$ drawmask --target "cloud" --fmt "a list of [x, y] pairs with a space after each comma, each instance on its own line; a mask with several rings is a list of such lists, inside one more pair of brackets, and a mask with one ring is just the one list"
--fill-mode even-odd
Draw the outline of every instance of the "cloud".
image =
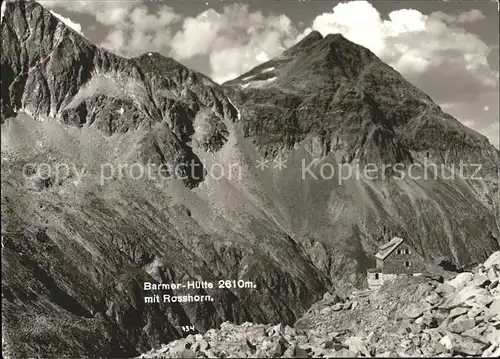
[[144, 52], [152, 51], [170, 55], [181, 61], [188, 60], [198, 56], [205, 56], [210, 67], [209, 75], [216, 81], [221, 82], [235, 77], [257, 65], [279, 54], [294, 43], [299, 33], [286, 15], [265, 15], [258, 11], [250, 11], [248, 5], [236, 4], [225, 6], [220, 14], [212, 9], [203, 12], [196, 16], [183, 19], [180, 31], [174, 33], [172, 27], [182, 19], [171, 7], [163, 6], [153, 13], [144, 5], [144, 1], [90, 1], [38, 0], [45, 6], [52, 9], [63, 9], [67, 11], [87, 14], [93, 16], [97, 22], [109, 28], [107, 35], [100, 45], [116, 53], [126, 56], [135, 56]]
[[6, 8], [6, 3], [7, 5], [6, 1], [3, 1], [0, 6], [0, 24], [3, 20], [3, 18]]
[[195, 17], [186, 18], [180, 31], [172, 38], [172, 56], [182, 60], [201, 55], [208, 55], [213, 79], [218, 82], [222, 82], [238, 76], [264, 61], [278, 55], [288, 47], [293, 45], [298, 34], [290, 19], [284, 15], [265, 15], [258, 11], [250, 12], [248, 5], [234, 4], [224, 7], [223, 12], [219, 13], [212, 9], [203, 12]]
[[350, 40], [368, 48], [377, 55], [400, 71], [408, 75], [419, 74], [426, 72], [434, 68], [449, 68], [467, 73], [473, 73], [475, 78], [490, 86], [495, 86], [495, 81], [490, 80], [494, 72], [489, 68], [487, 57], [491, 49], [474, 34], [468, 33], [465, 29], [447, 24], [450, 19], [454, 19], [458, 22], [465, 22], [480, 18], [485, 16], [477, 10], [472, 10], [455, 16], [447, 15], [441, 12], [437, 12], [427, 15], [413, 9], [404, 9], [393, 11], [388, 14], [388, 20], [383, 20], [377, 9], [367, 1], [355, 1], [346, 3], [341, 3], [334, 7], [332, 12], [320, 15], [313, 20], [312, 29], [317, 30], [324, 34], [331, 33], [341, 33]]
[[138, 5], [141, 5], [142, 0], [112, 1], [75, 0], [71, 1], [65, 0], [36, 0], [45, 7], [51, 9], [58, 8], [73, 12], [91, 15], [101, 24], [110, 26], [122, 23], [127, 17], [130, 10]]
[[60, 20], [67, 26], [69, 27], [83, 36], [83, 34], [81, 25], [73, 21], [69, 18], [61, 15], [52, 10], [50, 12], [56, 17]]
[[139, 0], [115, 1], [98, 1], [78, 0], [74, 1], [58, 0], [37, 0], [44, 6], [51, 9], [63, 9], [69, 12], [81, 13], [94, 17], [97, 23], [109, 28], [105, 38], [100, 45], [118, 54], [129, 57], [136, 56], [149, 51], [169, 51], [168, 45], [172, 36], [170, 26], [181, 18], [171, 7], [164, 5], [151, 9], [145, 6], [143, 1]]

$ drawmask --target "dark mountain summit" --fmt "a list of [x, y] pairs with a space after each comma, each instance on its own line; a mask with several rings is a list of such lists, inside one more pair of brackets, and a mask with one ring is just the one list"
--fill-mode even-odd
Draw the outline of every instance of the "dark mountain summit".
[[[368, 50], [337, 35], [311, 34], [281, 55], [220, 86], [207, 77], [155, 52], [127, 59], [97, 47], [60, 22], [36, 2], [8, 2], [1, 24], [2, 112], [2, 281], [5, 352], [18, 356], [69, 357], [129, 357], [184, 335], [180, 326], [194, 326], [200, 333], [220, 325], [222, 321], [292, 323], [326, 292], [366, 285], [366, 269], [372, 267], [379, 242], [398, 236], [428, 262], [441, 257], [458, 266], [480, 261], [499, 248], [498, 177], [499, 153], [486, 139], [445, 113], [426, 96]], [[340, 181], [326, 171], [350, 170], [356, 164], [418, 166], [427, 157], [433, 164], [480, 163], [485, 180], [478, 181], [462, 178], [379, 178], [372, 180], [354, 173]], [[253, 285], [242, 288], [168, 290], [169, 295], [212, 295], [213, 301], [181, 303], [146, 303], [143, 282], [181, 283], [238, 279]], [[33, 163], [54, 169], [67, 164], [67, 172], [35, 171]], [[392, 174], [390, 168], [380, 174]]]
[[[488, 142], [487, 138], [468, 128], [443, 111], [424, 93], [404, 79], [400, 74], [365, 48], [351, 42], [339, 34], [322, 35], [315, 31], [281, 55], [224, 84], [227, 92], [241, 112], [243, 136], [250, 140], [264, 156], [289, 158], [287, 170], [275, 175], [272, 188], [293, 188], [293, 191], [279, 190], [275, 206], [286, 213], [286, 228], [295, 233], [314, 238], [322, 243], [353, 246], [356, 238], [385, 238], [390, 233], [412, 239], [414, 248], [419, 248], [428, 260], [439, 251], [456, 263], [466, 263], [489, 247], [491, 251], [498, 247], [499, 229], [499, 151]], [[339, 177], [344, 175], [342, 166], [347, 164], [351, 170], [359, 165], [376, 167], [376, 181], [350, 176], [339, 185]], [[305, 165], [315, 161], [312, 174], [304, 169]], [[395, 175], [395, 167], [405, 169], [405, 175]], [[358, 248], [371, 246], [362, 239]], [[323, 167], [329, 169], [326, 175], [320, 176]], [[308, 174], [299, 180], [299, 173]]]

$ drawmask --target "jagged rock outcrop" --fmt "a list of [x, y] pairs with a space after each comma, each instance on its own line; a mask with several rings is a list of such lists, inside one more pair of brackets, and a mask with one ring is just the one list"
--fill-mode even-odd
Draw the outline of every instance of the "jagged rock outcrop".
[[500, 353], [500, 252], [495, 252], [487, 261], [470, 272], [461, 273], [452, 279], [443, 282], [443, 278], [438, 276], [404, 277], [386, 284], [377, 291], [362, 290], [353, 292], [345, 298], [327, 294], [324, 299], [314, 305], [294, 326], [272, 325], [245, 323], [239, 326], [228, 322], [222, 324], [220, 330], [211, 330], [204, 334], [191, 335], [143, 354], [141, 358], [175, 357], [179, 358], [272, 357], [293, 358], [354, 357], [498, 357]]

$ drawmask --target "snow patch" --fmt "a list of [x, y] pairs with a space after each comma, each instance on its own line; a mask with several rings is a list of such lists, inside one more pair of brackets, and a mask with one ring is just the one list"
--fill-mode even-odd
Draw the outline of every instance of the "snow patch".
[[[53, 38], [53, 42], [52, 45], [54, 49], [58, 47], [58, 46], [62, 40], [62, 38], [64, 31], [64, 25], [60, 22], [58, 22], [56, 28]], [[42, 62], [43, 60], [39, 61]]]
[[62, 16], [62, 15], [52, 10], [49, 10], [51, 14], [57, 18], [59, 20], [65, 25], [74, 31], [83, 36], [82, 30], [82, 26], [79, 24], [71, 20], [70, 18]]
[[77, 94], [73, 98], [66, 108], [75, 108], [86, 99], [101, 94], [114, 98], [131, 99], [134, 103], [138, 104], [147, 94], [142, 84], [132, 77], [126, 77], [121, 74], [114, 71], [110, 71], [104, 72], [97, 68], [93, 73], [92, 78], [87, 81], [85, 85], [81, 87]]
[[247, 83], [246, 83], [239, 86], [243, 89], [248, 88], [259, 88], [277, 79], [277, 77], [272, 77], [265, 80], [259, 80], [251, 81]]
[[150, 51], [148, 54], [149, 58], [150, 57], [153, 55]]
[[262, 73], [266, 73], [271, 71], [275, 69], [275, 67], [272, 67], [265, 69], [260, 72]]
[[242, 81], [246, 81], [255, 76], [256, 75], [252, 75], [241, 79]]
[[237, 107], [235, 106], [231, 100], [232, 99], [227, 98], [230, 104], [236, 109], [237, 113], [237, 119], [240, 120], [241, 118], [241, 114]]
[[124, 111], [124, 109], [122, 106], [120, 109], [116, 111], [118, 114], [123, 115]]

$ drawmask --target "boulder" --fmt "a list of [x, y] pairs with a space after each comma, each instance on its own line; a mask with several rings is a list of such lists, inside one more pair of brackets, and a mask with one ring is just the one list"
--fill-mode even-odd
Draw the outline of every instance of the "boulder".
[[[434, 352], [437, 354], [445, 353], [448, 350], [447, 347], [440, 342], [434, 344]], [[451, 342], [449, 345], [451, 349]]]
[[477, 303], [483, 306], [488, 306], [493, 302], [494, 298], [494, 297], [487, 293], [485, 294], [480, 294], [476, 296], [476, 297], [472, 299]]
[[498, 279], [498, 275], [496, 271], [492, 266], [487, 272], [487, 275], [490, 280], [493, 281], [496, 279]]
[[419, 317], [423, 314], [423, 309], [417, 304], [413, 304], [407, 308], [404, 312], [403, 314], [407, 317], [411, 319], [415, 319]]
[[483, 334], [486, 328], [487, 327], [479, 327], [480, 326], [470, 329], [466, 330], [460, 334], [465, 337], [469, 337], [479, 342], [483, 343], [488, 344], [488, 340]]
[[307, 351], [304, 349], [298, 346], [296, 346], [295, 349], [295, 354], [294, 352], [295, 357], [300, 358], [307, 358], [308, 356]]
[[341, 297], [336, 294], [331, 294], [333, 293], [325, 292], [323, 296], [323, 300], [329, 304], [333, 304], [337, 303], [342, 302], [342, 301]]
[[486, 335], [486, 338], [491, 345], [500, 345], [500, 330], [494, 329]]
[[474, 277], [473, 273], [469, 272], [464, 272], [459, 274], [454, 278], [453, 279], [446, 282], [445, 283], [455, 288], [456, 292], [457, 291], [469, 285], [469, 282], [472, 281], [473, 277]]
[[346, 340], [344, 344], [348, 347], [349, 351], [350, 351], [356, 354], [356, 356], [360, 356], [358, 355], [361, 354], [365, 356], [370, 356], [370, 354], [368, 350], [361, 337], [351, 337], [347, 339]]
[[202, 339], [199, 343], [198, 348], [199, 346], [199, 350], [205, 351], [209, 349], [210, 349], [210, 344], [206, 341]]
[[453, 348], [454, 342], [451, 335], [446, 335], [439, 340], [439, 344], [440, 344], [446, 348], [447, 350], [451, 350]]
[[437, 318], [433, 315], [429, 313], [424, 313], [424, 315], [418, 318], [415, 322], [415, 323], [420, 325], [420, 329], [427, 328], [436, 328], [439, 324], [439, 322]]
[[468, 309], [461, 307], [456, 307], [451, 310], [449, 316], [450, 318], [454, 318], [462, 315], [468, 312]]
[[291, 337], [292, 337], [296, 335], [297, 335], [295, 328], [290, 327], [287, 325], [286, 327], [285, 325], [284, 334]]
[[339, 303], [335, 304], [330, 308], [334, 311], [341, 311], [339, 310], [343, 309], [343, 304]]
[[441, 296], [443, 297], [447, 297], [455, 292], [455, 287], [454, 287], [450, 285], [445, 282], [446, 283], [442, 283], [436, 287], [435, 292]]
[[441, 299], [441, 298], [436, 292], [432, 291], [425, 299], [429, 304], [434, 305], [438, 303]]
[[485, 312], [485, 320], [490, 320], [496, 316], [500, 313], [500, 298], [497, 298], [491, 303], [489, 307]]
[[335, 339], [331, 339], [333, 340], [328, 340], [323, 343], [323, 348], [326, 349], [332, 349], [336, 351], [341, 349], [344, 347], [342, 343]]
[[486, 307], [481, 305], [478, 305], [473, 307], [466, 313], [467, 317], [472, 318], [477, 318], [479, 315], [484, 314], [485, 310], [487, 309]]
[[268, 335], [270, 336], [274, 336], [279, 334], [283, 332], [284, 328], [284, 327], [281, 323], [271, 327], [268, 331]]
[[498, 357], [496, 358], [500, 357], [500, 346], [496, 346], [492, 345], [483, 352], [482, 357], [493, 357], [491, 358]]
[[397, 327], [396, 333], [402, 335], [407, 334], [411, 332], [411, 324], [408, 320], [404, 320], [400, 322], [398, 328]]
[[440, 305], [440, 308], [445, 308], [449, 309], [457, 307], [461, 305], [465, 305], [467, 300], [471, 299], [480, 295], [489, 295], [486, 289], [478, 287], [473, 285], [470, 285], [463, 288], [455, 294], [449, 297], [446, 302]]
[[497, 278], [498, 279], [494, 279], [490, 284], [488, 288], [489, 288], [489, 290], [495, 289], [498, 285], [499, 283], [499, 279]]
[[457, 341], [453, 347], [453, 352], [459, 354], [467, 356], [476, 356], [481, 355], [482, 352], [485, 345], [481, 343], [475, 341], [471, 338], [464, 337], [462, 340]]
[[184, 339], [179, 339], [181, 340], [177, 340], [169, 344], [169, 351], [170, 355], [175, 356], [180, 355], [180, 353], [186, 349], [187, 349], [188, 344], [186, 340]]
[[358, 304], [358, 301], [353, 301], [352, 304], [351, 310], [355, 310], [358, 306], [359, 302]]
[[320, 311], [321, 316], [322, 315], [326, 315], [324, 316], [331, 314], [332, 310], [332, 308], [328, 307], [324, 308]]
[[294, 327], [297, 331], [304, 331], [308, 329], [310, 325], [310, 324], [308, 319], [303, 317], [304, 318], [301, 318], [295, 322]]

